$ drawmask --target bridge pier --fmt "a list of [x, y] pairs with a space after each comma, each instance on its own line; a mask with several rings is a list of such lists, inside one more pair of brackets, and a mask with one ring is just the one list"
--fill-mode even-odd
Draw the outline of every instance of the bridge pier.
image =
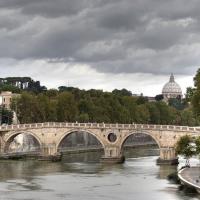
[[171, 147], [166, 147], [168, 148], [160, 148], [160, 156], [157, 160], [157, 164], [160, 165], [177, 165], [178, 163], [178, 159], [175, 152], [175, 148]]
[[54, 144], [50, 144], [46, 145], [43, 145], [41, 148], [41, 154], [39, 158], [39, 160], [45, 160], [56, 161], [60, 161], [62, 156], [60, 156], [62, 155], [58, 153], [56, 149], [56, 145]]
[[45, 156], [49, 156], [54, 155], [57, 153], [56, 146], [55, 144], [48, 144], [44, 145], [44, 143], [41, 147], [41, 154]]
[[108, 163], [112, 164], [119, 163], [123, 163], [125, 161], [125, 157], [121, 154], [120, 148], [115, 146], [111, 146], [113, 147], [105, 147], [104, 152], [105, 153], [103, 157], [101, 158], [101, 162], [104, 163]]
[[1, 135], [0, 138], [0, 154], [4, 153], [5, 147], [5, 143]]

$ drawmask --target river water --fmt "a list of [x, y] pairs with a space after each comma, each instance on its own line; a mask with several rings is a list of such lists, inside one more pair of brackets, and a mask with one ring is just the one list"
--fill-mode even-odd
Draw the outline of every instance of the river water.
[[66, 156], [62, 162], [54, 163], [42, 161], [36, 161], [32, 160], [26, 161], [0, 161], [0, 200], [85, 200], [153, 200], [195, 200], [200, 198], [197, 194], [189, 194], [179, 189], [179, 185], [169, 181], [167, 178], [168, 175], [176, 171], [176, 167], [172, 166], [157, 166], [156, 162], [158, 151], [153, 149], [137, 150], [139, 149], [126, 152], [127, 159], [124, 164], [116, 165], [107, 165], [96, 162], [99, 157], [99, 153], [82, 154], [76, 157], [76, 155]]

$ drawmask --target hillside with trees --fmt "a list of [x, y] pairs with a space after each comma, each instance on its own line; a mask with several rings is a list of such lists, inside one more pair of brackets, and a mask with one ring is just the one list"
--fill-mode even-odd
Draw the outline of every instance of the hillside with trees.
[[125, 89], [119, 90], [116, 89], [111, 92], [104, 92], [101, 90], [96, 90], [92, 89], [87, 91], [76, 88], [61, 86], [58, 90], [54, 89], [47, 90], [39, 93], [27, 92], [22, 92], [21, 97], [13, 100], [12, 108], [16, 111], [20, 123], [52, 122], [50, 121], [59, 122], [93, 122], [116, 123], [134, 123], [157, 124], [164, 124], [187, 125], [194, 126], [198, 124], [198, 122], [194, 116], [192, 110], [186, 105], [185, 101], [177, 100], [172, 101], [168, 106], [164, 101], [148, 102], [148, 98], [141, 96], [137, 97], [133, 96], [131, 92]]

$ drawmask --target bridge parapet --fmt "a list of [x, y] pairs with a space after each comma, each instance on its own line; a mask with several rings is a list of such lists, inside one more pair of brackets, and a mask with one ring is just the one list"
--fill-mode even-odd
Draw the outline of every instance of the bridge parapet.
[[136, 130], [147, 130], [174, 131], [180, 131], [199, 132], [200, 134], [200, 127], [177, 126], [171, 125], [161, 125], [141, 124], [116, 124], [96, 123], [80, 123], [56, 122], [47, 122], [43, 123], [25, 124], [23, 124], [1, 126], [0, 127], [0, 132], [5, 131], [20, 130], [31, 129], [50, 128], [78, 128], [97, 129], [120, 129], [131, 130], [129, 129]]

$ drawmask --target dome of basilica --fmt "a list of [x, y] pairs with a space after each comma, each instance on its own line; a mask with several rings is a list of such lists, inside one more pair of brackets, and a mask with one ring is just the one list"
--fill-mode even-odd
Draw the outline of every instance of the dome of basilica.
[[173, 98], [182, 97], [182, 91], [180, 86], [175, 82], [173, 74], [171, 74], [169, 82], [165, 84], [162, 91], [162, 96], [163, 94], [164, 99], [168, 99]]

